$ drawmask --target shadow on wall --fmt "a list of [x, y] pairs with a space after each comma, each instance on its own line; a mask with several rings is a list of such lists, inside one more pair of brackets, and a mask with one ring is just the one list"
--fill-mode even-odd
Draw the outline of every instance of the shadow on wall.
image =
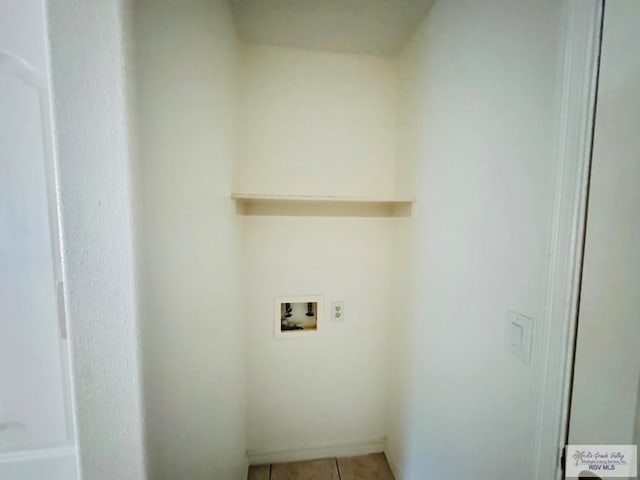
[[635, 425], [633, 441], [634, 445], [638, 445], [640, 441], [640, 376], [639, 374], [638, 383], [638, 392], [636, 398], [636, 406]]

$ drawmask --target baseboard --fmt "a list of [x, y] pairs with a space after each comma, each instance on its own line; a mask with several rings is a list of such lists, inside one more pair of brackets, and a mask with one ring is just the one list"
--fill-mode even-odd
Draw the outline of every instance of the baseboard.
[[257, 465], [284, 462], [309, 460], [336, 457], [344, 457], [362, 455], [373, 453], [379, 453], [384, 451], [385, 443], [384, 438], [377, 438], [359, 442], [355, 442], [318, 446], [313, 446], [286, 450], [272, 451], [250, 451], [248, 455], [250, 465]]
[[388, 463], [394, 476], [395, 480], [404, 480], [404, 475], [399, 465], [391, 453], [389, 446], [388, 441], [385, 437], [384, 446], [384, 453]]
[[239, 480], [247, 480], [248, 478], [250, 464], [249, 460], [249, 456], [248, 452], [245, 453], [243, 473], [244, 471], [244, 473], [241, 479]]

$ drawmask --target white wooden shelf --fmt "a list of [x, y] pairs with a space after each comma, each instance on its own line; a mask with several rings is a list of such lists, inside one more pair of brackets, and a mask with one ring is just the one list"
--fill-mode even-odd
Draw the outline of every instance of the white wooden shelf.
[[234, 193], [230, 196], [236, 203], [236, 213], [240, 215], [269, 216], [316, 216], [339, 217], [407, 217], [412, 215], [415, 202], [413, 198], [364, 197], [332, 196], [283, 195]]

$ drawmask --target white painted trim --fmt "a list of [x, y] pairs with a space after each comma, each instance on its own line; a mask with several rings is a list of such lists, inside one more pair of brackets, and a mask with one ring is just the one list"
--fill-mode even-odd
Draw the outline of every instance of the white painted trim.
[[238, 201], [266, 201], [297, 202], [331, 202], [374, 203], [389, 203], [393, 204], [402, 203], [415, 203], [415, 197], [404, 197], [372, 196], [365, 197], [355, 196], [316, 195], [293, 195], [271, 194], [231, 193], [231, 199]]
[[394, 476], [395, 480], [404, 480], [405, 476], [404, 475], [404, 471], [403, 469], [393, 456], [390, 451], [388, 439], [385, 438], [384, 447], [384, 453], [388, 463]]
[[544, 351], [540, 352], [543, 361], [539, 371], [538, 383], [541, 387], [538, 399], [533, 479], [560, 479], [559, 452], [565, 437], [572, 363], [578, 299], [590, 159], [593, 115], [595, 102], [600, 25], [602, 10], [602, 0], [567, 0], [562, 63], [561, 90], [557, 145], [558, 168], [554, 204], [554, 214], [550, 244], [550, 258], [545, 309], [546, 324], [540, 334]]
[[377, 438], [359, 442], [343, 443], [331, 445], [315, 446], [300, 448], [295, 448], [277, 451], [249, 451], [249, 461], [250, 465], [256, 465], [285, 462], [311, 460], [324, 458], [356, 456], [384, 452], [385, 442], [384, 438]]
[[46, 79], [42, 73], [22, 58], [18, 57], [7, 51], [0, 51], [0, 69], [9, 71], [16, 77], [38, 90], [45, 90], [47, 86]]
[[[46, 179], [47, 201], [47, 206], [54, 274], [52, 281], [55, 286], [58, 305], [57, 315], [59, 324], [60, 347], [60, 360], [61, 364], [67, 436], [67, 440], [75, 441], [75, 431], [73, 421], [74, 413], [70, 375], [70, 354], [67, 341], [67, 317], [62, 266], [62, 250], [61, 245], [59, 205], [56, 159], [54, 149], [54, 133], [53, 118], [49, 93], [50, 87], [47, 76], [23, 58], [7, 51], [0, 51], [0, 73], [8, 73], [28, 87], [33, 89], [38, 96], [43, 152], [43, 159]], [[3, 457], [0, 453], [0, 462]]]
[[249, 455], [248, 452], [245, 452], [244, 464], [243, 469], [242, 475], [240, 480], [246, 480], [248, 479], [250, 463], [249, 459]]
[[0, 464], [30, 461], [38, 461], [63, 457], [76, 456], [76, 447], [71, 445], [66, 445], [57, 447], [28, 450], [21, 450], [17, 451], [0, 453]]

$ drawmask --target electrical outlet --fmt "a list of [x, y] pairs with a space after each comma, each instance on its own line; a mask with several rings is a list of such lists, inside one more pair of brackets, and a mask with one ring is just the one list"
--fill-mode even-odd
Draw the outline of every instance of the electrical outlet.
[[332, 320], [335, 321], [344, 321], [344, 302], [342, 301], [335, 301], [331, 303], [331, 310]]

